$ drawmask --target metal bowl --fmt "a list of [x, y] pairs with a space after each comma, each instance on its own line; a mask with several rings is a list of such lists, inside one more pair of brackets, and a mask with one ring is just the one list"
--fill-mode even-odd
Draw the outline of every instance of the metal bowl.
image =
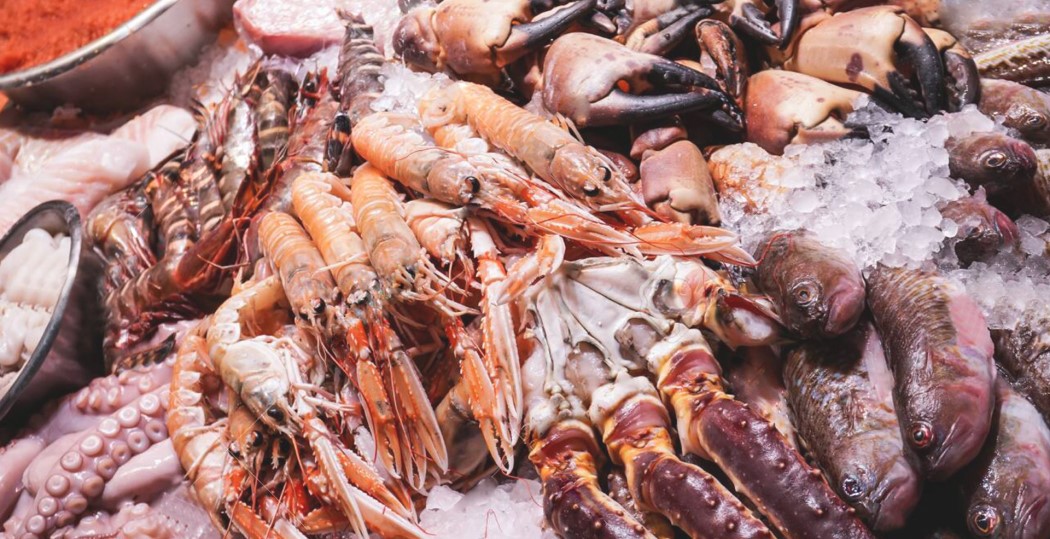
[[101, 346], [101, 334], [93, 286], [99, 274], [93, 258], [85, 253], [80, 215], [74, 206], [64, 201], [49, 201], [33, 208], [17, 222], [0, 241], [0, 260], [21, 243], [26, 233], [35, 228], [42, 228], [53, 235], [61, 233], [69, 236], [71, 242], [66, 278], [50, 319], [34, 352], [22, 367], [14, 382], [0, 398], [0, 420], [14, 408], [16, 415], [24, 416], [35, 412], [46, 398], [84, 385], [102, 369]]
[[90, 112], [105, 112], [130, 109], [163, 92], [177, 70], [195, 60], [203, 46], [214, 40], [219, 30], [231, 20], [233, 0], [158, 0], [136, 16], [106, 35], [77, 50], [42, 65], [0, 76], [0, 89], [12, 101], [27, 109], [51, 109], [57, 106], [70, 104]]

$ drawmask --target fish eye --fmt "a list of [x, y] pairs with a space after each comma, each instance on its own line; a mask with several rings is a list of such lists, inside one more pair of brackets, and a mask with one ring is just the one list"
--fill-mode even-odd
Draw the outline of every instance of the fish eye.
[[981, 159], [984, 165], [989, 168], [997, 169], [1002, 167], [1006, 164], [1008, 159], [1005, 153], [998, 151], [992, 151], [986, 153]]
[[847, 474], [843, 479], [841, 483], [841, 490], [846, 498], [851, 501], [856, 501], [863, 495], [863, 489], [861, 481], [855, 476], [851, 474]]
[[988, 506], [978, 506], [971, 515], [969, 524], [971, 530], [975, 535], [982, 536], [991, 536], [996, 530], [999, 524], [1000, 520], [999, 516], [996, 510]]
[[612, 172], [610, 168], [605, 166], [601, 166], [600, 168], [602, 171], [602, 182], [608, 182], [612, 177]]
[[801, 307], [806, 307], [815, 302], [820, 293], [818, 285], [811, 281], [805, 281], [798, 284], [792, 291], [793, 298], [796, 304]]
[[934, 440], [934, 436], [932, 426], [925, 422], [920, 421], [913, 424], [910, 429], [909, 434], [909, 442], [917, 449], [924, 449], [931, 445]]
[[1043, 115], [1035, 113], [1028, 115], [1024, 118], [1023, 123], [1024, 127], [1028, 129], [1040, 129], [1044, 127], [1047, 122], [1047, 118]]
[[283, 422], [285, 418], [285, 413], [278, 408], [272, 407], [266, 410], [268, 416], [275, 420], [279, 422]]

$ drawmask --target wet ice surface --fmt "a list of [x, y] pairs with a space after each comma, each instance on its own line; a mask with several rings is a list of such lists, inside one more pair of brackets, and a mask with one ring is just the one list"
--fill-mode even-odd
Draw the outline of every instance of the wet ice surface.
[[959, 224], [942, 217], [938, 208], [969, 193], [963, 182], [950, 178], [944, 142], [950, 137], [1004, 129], [972, 107], [956, 114], [939, 115], [927, 122], [914, 121], [861, 102], [849, 122], [867, 125], [871, 133], [870, 140], [848, 140], [819, 145], [789, 147], [784, 154], [792, 166], [781, 178], [766, 178], [775, 189], [767, 191], [762, 212], [747, 211], [742, 201], [722, 199], [722, 209], [725, 226], [740, 233], [745, 246], [753, 251], [764, 236], [773, 230], [808, 229], [826, 243], [847, 253], [866, 271], [881, 263], [889, 266], [936, 267], [965, 286], [985, 312], [991, 327], [1010, 327], [1023, 310], [1050, 303], [1050, 260], [1046, 255], [1047, 222], [1027, 216], [1019, 220], [1022, 238], [1020, 251], [1001, 253], [993, 259], [962, 270], [947, 243], [958, 234]]
[[540, 484], [536, 481], [524, 479], [498, 485], [493, 479], [485, 479], [465, 495], [442, 485], [430, 490], [426, 507], [420, 515], [422, 527], [429, 536], [438, 539], [474, 539], [489, 538], [552, 539], [556, 536], [548, 529], [541, 530], [543, 525], [542, 496]]

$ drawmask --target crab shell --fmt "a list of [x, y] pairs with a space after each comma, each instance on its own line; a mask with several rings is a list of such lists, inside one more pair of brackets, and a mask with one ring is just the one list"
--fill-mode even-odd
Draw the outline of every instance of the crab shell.
[[839, 138], [851, 132], [841, 123], [853, 109], [853, 103], [862, 93], [836, 86], [814, 77], [796, 72], [770, 70], [759, 72], [751, 77], [746, 102], [747, 140], [757, 144], [772, 154], [782, 154], [785, 147], [793, 143], [808, 143]]

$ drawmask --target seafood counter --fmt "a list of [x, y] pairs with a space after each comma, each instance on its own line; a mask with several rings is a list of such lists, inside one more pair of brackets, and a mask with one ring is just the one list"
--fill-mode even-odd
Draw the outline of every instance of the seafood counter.
[[[66, 199], [82, 214], [101, 318], [105, 376], [33, 407], [33, 417], [5, 419], [0, 457], [0, 538], [322, 537], [819, 538], [1050, 537], [1050, 64], [1050, 4], [1037, 0], [1002, 9], [990, 2], [777, 0], [672, 1], [520, 0], [237, 0], [234, 25], [148, 109], [100, 119], [67, 107], [45, 115], [7, 107], [0, 130], [0, 232], [42, 201]], [[36, 230], [0, 261], [0, 376], [18, 368], [51, 316], [70, 240]], [[95, 355], [74, 347], [47, 361]]]

